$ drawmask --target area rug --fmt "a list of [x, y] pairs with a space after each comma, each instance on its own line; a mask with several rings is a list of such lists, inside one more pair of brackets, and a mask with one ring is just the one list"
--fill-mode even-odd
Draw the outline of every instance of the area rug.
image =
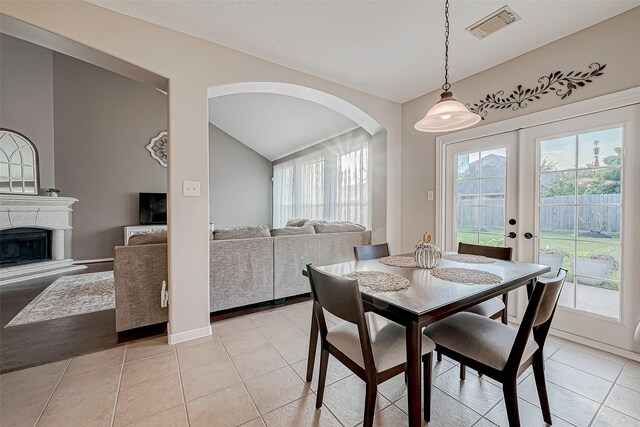
[[107, 310], [115, 309], [115, 295], [113, 271], [63, 276], [50, 285], [13, 318], [5, 327], [9, 327], [78, 315]]

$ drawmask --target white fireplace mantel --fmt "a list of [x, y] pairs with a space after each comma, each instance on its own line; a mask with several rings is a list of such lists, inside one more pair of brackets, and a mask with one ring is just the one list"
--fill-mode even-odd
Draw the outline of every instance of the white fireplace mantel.
[[9, 194], [0, 194], [0, 230], [28, 227], [52, 230], [52, 239], [51, 250], [52, 260], [23, 265], [19, 265], [2, 268], [0, 272], [0, 284], [12, 283], [17, 281], [59, 273], [63, 271], [71, 271], [86, 267], [72, 265], [73, 261], [69, 255], [65, 253], [65, 230], [72, 230], [71, 218], [72, 212], [72, 206], [78, 199], [67, 197], [38, 196]]

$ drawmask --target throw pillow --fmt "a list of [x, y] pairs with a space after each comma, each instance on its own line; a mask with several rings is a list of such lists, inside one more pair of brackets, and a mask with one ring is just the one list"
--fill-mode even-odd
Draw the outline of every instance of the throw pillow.
[[304, 226], [307, 221], [310, 221], [307, 219], [291, 219], [286, 223], [286, 227], [300, 227]]

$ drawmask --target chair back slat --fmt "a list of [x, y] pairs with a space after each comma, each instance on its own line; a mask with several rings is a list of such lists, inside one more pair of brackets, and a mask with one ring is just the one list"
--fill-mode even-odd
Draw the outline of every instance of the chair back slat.
[[[545, 298], [548, 289], [550, 294], [549, 300], [555, 299], [556, 303], [559, 295], [558, 287], [561, 288], [566, 276], [566, 270], [563, 270], [559, 276], [549, 281], [538, 281], [535, 286], [529, 298], [528, 304], [521, 322], [513, 345], [508, 359], [507, 366], [511, 368], [516, 369], [520, 366], [521, 360], [530, 335], [535, 323], [538, 319], [542, 303]], [[549, 320], [549, 319], [555, 308], [555, 303], [552, 307], [550, 316], [542, 315]]]
[[478, 255], [500, 260], [511, 261], [512, 259], [512, 248], [506, 247], [496, 247], [477, 245], [464, 243], [460, 242], [458, 245], [458, 253], [461, 254]]
[[560, 269], [558, 276], [552, 279], [539, 279], [537, 283], [545, 283], [545, 287], [546, 289], [543, 297], [536, 317], [533, 326], [538, 326], [550, 320], [553, 314], [559, 299], [567, 273], [567, 269]]
[[309, 264], [307, 267], [313, 299], [318, 302], [323, 309], [340, 318], [351, 323], [357, 324], [361, 321], [364, 321], [364, 311], [360, 292], [357, 281], [324, 273]]
[[381, 244], [371, 245], [358, 246], [354, 247], [354, 253], [356, 261], [363, 260], [376, 259], [388, 256], [390, 255], [390, 252], [388, 243]]

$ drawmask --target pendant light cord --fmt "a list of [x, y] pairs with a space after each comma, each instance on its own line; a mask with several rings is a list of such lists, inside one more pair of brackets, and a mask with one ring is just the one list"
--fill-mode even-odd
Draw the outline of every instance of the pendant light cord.
[[444, 69], [445, 71], [445, 82], [442, 87], [443, 91], [448, 91], [451, 87], [448, 81], [448, 68], [449, 70], [448, 64], [449, 42], [449, 34], [450, 30], [449, 17], [449, 0], [445, 0], [445, 65]]

